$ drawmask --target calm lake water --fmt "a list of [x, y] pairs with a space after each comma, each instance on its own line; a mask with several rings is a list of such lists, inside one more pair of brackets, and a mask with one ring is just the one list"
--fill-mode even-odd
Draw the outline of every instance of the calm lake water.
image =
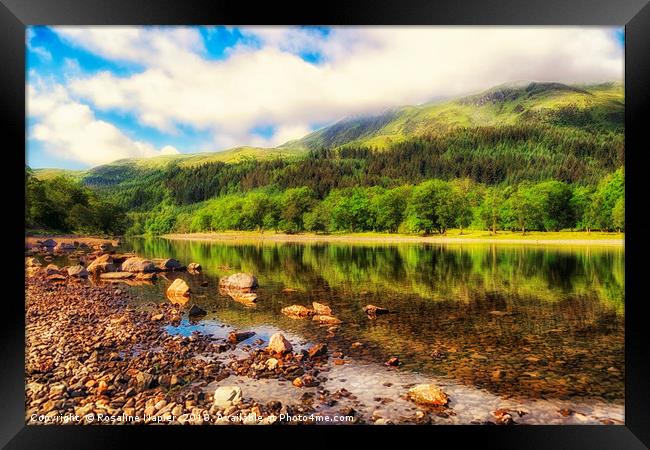
[[[139, 238], [127, 240], [122, 247], [148, 258], [176, 258], [184, 264], [197, 261], [203, 268], [202, 274], [171, 273], [151, 286], [127, 287], [141, 303], [166, 301], [164, 291], [175, 277], [186, 279], [193, 291], [189, 305], [198, 304], [210, 314], [194, 325], [185, 321], [170, 332], [186, 334], [196, 330], [224, 337], [230, 329], [253, 330], [258, 334], [250, 342], [281, 330], [298, 345], [327, 341], [331, 351], [341, 350], [350, 364], [331, 367], [330, 381], [351, 390], [350, 382], [368, 393], [368, 403], [376, 393], [399, 396], [398, 388], [393, 394], [385, 384], [407, 385], [431, 378], [446, 385], [457, 411], [463, 411], [465, 397], [467, 413], [460, 421], [480, 420], [505, 403], [529, 409], [520, 421], [534, 423], [596, 423], [601, 419], [623, 420], [624, 380], [624, 248], [572, 248], [478, 244], [461, 245], [417, 244], [373, 245], [305, 243], [246, 243], [168, 240]], [[218, 293], [218, 278], [237, 272], [253, 273], [259, 280], [258, 299], [254, 307], [240, 304]], [[294, 304], [311, 306], [312, 300], [327, 304], [343, 323], [335, 334], [311, 320], [295, 320], [280, 314], [281, 308]], [[361, 309], [369, 303], [390, 309], [393, 313], [370, 320]], [[384, 367], [383, 362], [396, 355], [403, 364], [399, 369]], [[579, 411], [587, 420], [576, 414], [566, 417], [557, 412], [564, 407]], [[351, 347], [353, 342], [363, 342], [362, 350]], [[299, 390], [292, 387], [277, 386], [273, 389]], [[398, 403], [391, 408], [402, 414]]]

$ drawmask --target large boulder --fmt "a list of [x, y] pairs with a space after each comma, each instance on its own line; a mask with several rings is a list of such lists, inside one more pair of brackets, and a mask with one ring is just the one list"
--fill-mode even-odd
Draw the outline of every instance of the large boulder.
[[95, 259], [88, 265], [87, 270], [89, 273], [96, 274], [96, 273], [113, 272], [117, 270], [114, 264], [113, 259], [111, 255], [106, 254], [100, 256]]
[[283, 334], [279, 333], [275, 333], [275, 334], [271, 336], [267, 350], [277, 354], [282, 354], [292, 352], [293, 348], [290, 342], [285, 338]]
[[258, 287], [258, 283], [257, 279], [253, 275], [245, 273], [237, 273], [220, 279], [219, 284], [220, 288], [239, 289], [254, 289]]
[[191, 290], [188, 284], [181, 278], [177, 278], [169, 287], [166, 292], [167, 292], [168, 296], [172, 297], [176, 297], [180, 296], [185, 297], [189, 297]]
[[83, 266], [79, 265], [73, 265], [75, 266], [68, 267], [67, 270], [68, 276], [78, 278], [85, 278], [88, 276], [88, 272]]
[[438, 387], [432, 384], [421, 384], [415, 386], [408, 391], [407, 396], [408, 399], [418, 404], [434, 406], [443, 406], [448, 404], [448, 396]]
[[122, 271], [125, 272], [140, 273], [138, 272], [147, 273], [156, 272], [156, 267], [152, 261], [143, 258], [137, 257], [132, 257], [127, 259], [122, 263], [121, 268]]
[[220, 386], [214, 391], [213, 398], [214, 406], [219, 409], [224, 409], [236, 405], [241, 402], [242, 398], [242, 391], [240, 387], [234, 386]]

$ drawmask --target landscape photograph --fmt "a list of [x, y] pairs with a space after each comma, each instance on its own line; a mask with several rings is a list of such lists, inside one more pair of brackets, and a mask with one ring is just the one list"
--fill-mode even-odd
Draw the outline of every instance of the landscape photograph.
[[625, 36], [623, 27], [513, 26], [214, 26], [28, 26], [26, 34], [25, 269], [25, 423], [29, 425], [625, 425]]

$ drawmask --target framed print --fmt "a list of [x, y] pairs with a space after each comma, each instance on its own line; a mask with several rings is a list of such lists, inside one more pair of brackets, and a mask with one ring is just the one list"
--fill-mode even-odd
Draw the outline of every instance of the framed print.
[[650, 6], [644, 0], [616, 2], [404, 2], [333, 4], [317, 12], [273, 5], [253, 8], [231, 2], [2, 1], [3, 41], [2, 101], [7, 134], [7, 173], [21, 177], [5, 186], [24, 185], [24, 198], [7, 188], [8, 214], [23, 231], [10, 267], [17, 292], [7, 296], [2, 373], [5, 407], [2, 441], [8, 448], [89, 447], [122, 445], [137, 434], [143, 437], [214, 433], [220, 438], [304, 439], [309, 443], [332, 432], [382, 438], [396, 432], [458, 444], [472, 438], [494, 448], [648, 448], [648, 338], [642, 311], [644, 183], [648, 87]]

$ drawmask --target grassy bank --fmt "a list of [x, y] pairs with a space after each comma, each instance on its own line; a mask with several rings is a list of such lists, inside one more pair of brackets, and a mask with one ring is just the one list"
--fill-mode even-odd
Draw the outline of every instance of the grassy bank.
[[349, 233], [317, 234], [310, 233], [292, 234], [250, 231], [240, 231], [201, 233], [167, 234], [162, 237], [174, 240], [255, 241], [286, 242], [383, 242], [390, 243], [411, 242], [434, 243], [492, 243], [515, 244], [552, 245], [587, 245], [624, 246], [624, 233], [590, 232], [573, 232], [569, 231], [551, 232], [531, 232], [524, 234], [515, 232], [501, 231], [494, 235], [482, 230], [464, 230], [461, 235], [460, 230], [450, 230], [443, 236], [439, 235], [421, 236], [413, 235], [366, 232], [362, 233]]

